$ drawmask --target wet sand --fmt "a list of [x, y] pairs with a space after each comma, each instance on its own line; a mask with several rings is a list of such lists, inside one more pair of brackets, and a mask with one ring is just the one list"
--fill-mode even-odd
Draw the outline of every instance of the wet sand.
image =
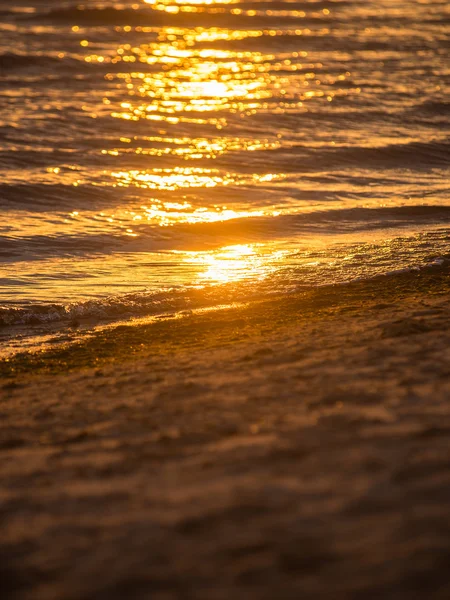
[[450, 592], [450, 277], [447, 268], [438, 268], [301, 293], [215, 313], [198, 314], [136, 327], [123, 326], [66, 349], [24, 356], [0, 363], [0, 596], [22, 600], [224, 599], [448, 599]]

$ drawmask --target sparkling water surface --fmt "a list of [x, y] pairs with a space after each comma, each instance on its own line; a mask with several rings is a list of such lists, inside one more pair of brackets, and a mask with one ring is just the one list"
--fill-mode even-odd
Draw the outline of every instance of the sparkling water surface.
[[121, 2], [20, 1], [0, 4], [0, 323], [4, 326], [69, 321], [75, 318], [113, 319], [251, 299], [329, 283], [338, 283], [447, 262], [449, 253], [450, 59], [449, 55], [450, 5], [444, 0], [359, 0], [263, 1], [168, 0]]

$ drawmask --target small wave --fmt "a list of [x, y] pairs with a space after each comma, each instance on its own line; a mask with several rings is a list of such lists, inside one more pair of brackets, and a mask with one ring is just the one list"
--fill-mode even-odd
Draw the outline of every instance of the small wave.
[[12, 185], [0, 184], [0, 194], [3, 209], [30, 210], [34, 212], [51, 212], [89, 209], [114, 206], [127, 194], [126, 190], [105, 188], [91, 185], [81, 185], [77, 186], [60, 184], [22, 184]]
[[4, 237], [0, 241], [0, 257], [11, 262], [27, 260], [34, 260], [44, 258], [59, 258], [95, 254], [99, 253], [104, 254], [106, 249], [110, 249], [111, 252], [119, 250], [125, 243], [126, 239], [125, 236], [100, 234], [94, 235], [82, 235], [56, 235], [52, 236], [38, 235], [25, 237], [9, 238]]
[[450, 103], [442, 99], [436, 99], [418, 103], [414, 106], [405, 108], [402, 114], [404, 125], [412, 130], [419, 125], [440, 132], [447, 130], [449, 121], [448, 116], [450, 113]]
[[412, 109], [412, 112], [417, 113], [422, 115], [424, 114], [432, 116], [444, 117], [448, 119], [448, 115], [450, 114], [450, 102], [445, 100], [440, 100], [435, 99], [431, 100], [428, 100], [420, 104]]
[[88, 321], [94, 325], [102, 322], [122, 320], [135, 317], [164, 315], [184, 312], [196, 309], [240, 302], [247, 302], [300, 291], [309, 288], [348, 284], [354, 281], [368, 280], [372, 279], [445, 266], [448, 262], [448, 257], [436, 256], [421, 264], [411, 264], [398, 268], [387, 268], [383, 271], [368, 271], [363, 277], [356, 271], [348, 273], [346, 271], [334, 272], [332, 263], [329, 269], [319, 270], [315, 279], [314, 273], [303, 278], [300, 270], [296, 274], [291, 271], [288, 278], [276, 276], [258, 284], [253, 283], [227, 284], [207, 286], [200, 288], [175, 288], [154, 292], [131, 293], [68, 304], [31, 304], [25, 307], [0, 306], [0, 327], [8, 327], [20, 325], [41, 325], [61, 322], [73, 326]]
[[201, 246], [201, 240], [213, 241], [215, 245], [220, 246], [225, 244], [263, 241], [273, 238], [303, 234], [325, 234], [354, 233], [392, 227], [413, 226], [450, 222], [450, 206], [400, 206], [402, 207], [356, 208], [317, 211], [313, 213], [291, 214], [263, 217], [251, 217], [220, 222], [175, 225], [165, 230], [168, 236], [172, 231], [175, 239], [181, 240], [188, 247], [191, 242]]
[[[210, 294], [195, 290], [184, 290], [169, 289], [164, 291], [148, 293], [143, 292], [127, 294], [69, 304], [37, 304], [18, 308], [4, 306], [0, 308], [0, 326], [45, 324], [62, 321], [69, 322], [76, 322], [87, 319], [97, 321], [120, 319], [136, 316], [151, 315], [173, 312], [214, 304], [214, 291], [211, 287]], [[228, 300], [232, 300], [231, 295]]]
[[[115, 8], [111, 7], [95, 8], [88, 8], [80, 6], [69, 6], [71, 7], [50, 10], [44, 13], [42, 12], [31, 17], [32, 19], [43, 20], [47, 20], [71, 24], [76, 23], [86, 26], [99, 26], [112, 25], [119, 26], [123, 25], [136, 26], [148, 26], [157, 27], [165, 25], [169, 21], [180, 21], [177, 15], [171, 15], [164, 12], [155, 10], [142, 8], [135, 10], [128, 8]], [[189, 25], [186, 21], [186, 16], [188, 21], [198, 20], [198, 14], [194, 17], [184, 14], [181, 17], [184, 25]]]
[[[240, 3], [239, 7], [242, 12], [238, 14], [232, 12], [232, 8], [228, 4], [201, 7], [201, 11], [190, 12], [182, 11], [177, 13], [152, 9], [141, 6], [137, 9], [109, 7], [88, 7], [76, 5], [40, 12], [23, 18], [38, 20], [45, 20], [69, 24], [76, 23], [86, 26], [146, 26], [157, 27], [170, 25], [183, 27], [210, 26], [231, 26], [235, 24], [241, 25], [247, 23], [253, 27], [268, 24], [274, 22], [273, 7], [269, 4], [264, 7], [258, 7], [258, 12], [254, 13], [256, 3], [249, 3], [247, 7], [250, 13]], [[288, 8], [284, 2], [280, 11], [276, 18], [276, 22], [278, 26], [294, 24], [301, 22], [302, 26], [315, 24], [322, 25], [327, 21], [324, 15], [316, 16], [318, 9], [315, 4], [312, 8], [309, 3], [293, 4], [289, 3]], [[264, 8], [270, 8], [269, 12], [264, 14]], [[298, 14], [298, 10], [302, 13], [307, 9], [306, 14]]]
[[43, 54], [23, 54], [9, 53], [0, 54], [0, 72], [11, 70], [39, 67], [38, 68], [48, 67], [52, 68], [59, 64], [67, 69], [70, 62], [76, 62], [75, 60], [71, 60], [66, 57], [63, 65], [60, 58], [50, 56]]
[[312, 213], [290, 214], [239, 218], [209, 223], [180, 223], [162, 228], [156, 224], [133, 225], [133, 230], [137, 237], [128, 237], [123, 234], [123, 230], [117, 229], [108, 233], [101, 229], [102, 225], [95, 231], [92, 224], [90, 233], [47, 235], [35, 235], [15, 237], [3, 237], [0, 241], [0, 258], [10, 263], [19, 261], [80, 256], [106, 256], [121, 252], [160, 252], [168, 249], [180, 251], [209, 250], [236, 244], [263, 243], [284, 238], [292, 240], [305, 238], [309, 236], [328, 235], [334, 236], [392, 228], [399, 229], [416, 228], [420, 226], [446, 224], [450, 223], [450, 207], [442, 206], [401, 206], [403, 207], [361, 208], [323, 210]]
[[[339, 167], [355, 166], [369, 169], [380, 168], [389, 169], [403, 167], [418, 170], [449, 167], [450, 142], [437, 140], [429, 142], [414, 142], [402, 144], [394, 144], [381, 147], [364, 147], [358, 146], [314, 149], [303, 145], [296, 146], [289, 162], [285, 170], [297, 172], [311, 170], [319, 165], [324, 170]], [[285, 149], [271, 151], [275, 153], [284, 153]]]

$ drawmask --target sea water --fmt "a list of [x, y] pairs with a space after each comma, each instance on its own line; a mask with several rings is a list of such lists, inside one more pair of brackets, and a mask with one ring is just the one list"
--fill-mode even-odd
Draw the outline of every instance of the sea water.
[[421, 269], [446, 264], [449, 254], [450, 210], [449, 198], [450, 62], [449, 52], [450, 6], [446, 0], [242, 0], [125, 0], [121, 2], [20, 0], [0, 3], [0, 324], [5, 342], [21, 348], [25, 327], [64, 326], [87, 318], [93, 324], [284, 294], [308, 287], [370, 278], [406, 269]]

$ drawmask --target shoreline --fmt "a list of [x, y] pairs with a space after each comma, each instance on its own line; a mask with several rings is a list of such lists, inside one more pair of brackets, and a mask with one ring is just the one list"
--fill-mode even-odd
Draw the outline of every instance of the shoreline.
[[[82, 368], [93, 368], [105, 364], [144, 357], [148, 354], [171, 351], [187, 347], [192, 343], [194, 348], [199, 346], [196, 339], [200, 336], [203, 343], [213, 347], [218, 344], [244, 341], [258, 335], [262, 323], [266, 323], [260, 332], [267, 334], [297, 323], [345, 314], [356, 314], [365, 308], [376, 308], [377, 303], [386, 304], [382, 309], [387, 309], [391, 305], [422, 295], [428, 297], [450, 293], [450, 272], [448, 266], [435, 265], [424, 269], [378, 276], [372, 279], [310, 288], [295, 293], [221, 306], [201, 307], [196, 309], [147, 317], [139, 317], [116, 323], [107, 323], [99, 328], [89, 331], [89, 336], [54, 349], [50, 348], [40, 352], [18, 352], [5, 358], [0, 358], [0, 378], [42, 373], [61, 373]], [[241, 332], [234, 336], [234, 330]]]
[[0, 593], [21, 600], [104, 600], [140, 599], [259, 600], [308, 598], [348, 600], [429, 598], [443, 600], [449, 596], [450, 448], [450, 274], [448, 268], [436, 267], [425, 272], [403, 274], [315, 290], [222, 311], [136, 326], [124, 325], [70, 348], [16, 357], [0, 363], [0, 457]]

